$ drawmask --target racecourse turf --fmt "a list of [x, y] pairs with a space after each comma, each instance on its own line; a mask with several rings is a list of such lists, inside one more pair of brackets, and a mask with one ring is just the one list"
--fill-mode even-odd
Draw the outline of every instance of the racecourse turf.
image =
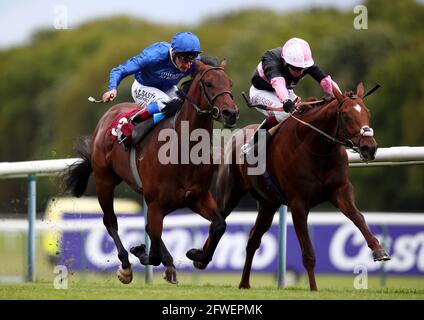
[[114, 274], [76, 274], [69, 276], [67, 289], [55, 289], [53, 280], [43, 280], [30, 283], [0, 283], [0, 300], [30, 300], [35, 299], [48, 300], [52, 299], [97, 300], [121, 299], [126, 300], [140, 299], [157, 300], [424, 300], [424, 277], [407, 277], [387, 276], [384, 284], [379, 276], [370, 276], [368, 280], [368, 289], [355, 290], [353, 283], [355, 275], [349, 276], [317, 275], [319, 291], [310, 293], [306, 278], [302, 276], [297, 282], [284, 289], [276, 289], [275, 278], [269, 275], [261, 274], [253, 275], [251, 281], [252, 288], [248, 290], [238, 290], [239, 274], [209, 274], [205, 273], [187, 274], [179, 274], [179, 285], [166, 284], [158, 272], [151, 284], [145, 284], [143, 274], [136, 275], [132, 283], [128, 285], [121, 284]]

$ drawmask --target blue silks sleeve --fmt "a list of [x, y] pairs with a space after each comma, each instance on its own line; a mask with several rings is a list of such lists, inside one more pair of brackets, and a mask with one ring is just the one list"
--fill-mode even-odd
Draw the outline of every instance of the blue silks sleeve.
[[123, 64], [119, 65], [119, 66], [112, 69], [110, 73], [109, 90], [116, 89], [119, 85], [122, 80], [129, 75], [134, 74], [142, 69], [146, 62], [145, 55], [142, 53], [128, 60]]

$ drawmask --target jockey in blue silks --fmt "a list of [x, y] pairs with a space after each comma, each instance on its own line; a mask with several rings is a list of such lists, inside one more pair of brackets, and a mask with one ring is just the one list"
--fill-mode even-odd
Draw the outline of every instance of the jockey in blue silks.
[[[146, 48], [138, 55], [129, 59], [124, 63], [112, 69], [110, 73], [109, 90], [103, 94], [102, 100], [106, 102], [114, 100], [117, 95], [117, 89], [121, 81], [128, 76], [134, 74], [135, 80], [132, 86], [131, 92], [134, 100], [142, 109], [131, 119], [132, 123], [136, 125], [145, 120], [151, 118], [154, 123], [161, 121], [164, 117], [164, 113], [161, 112], [167, 101], [176, 98], [177, 86], [181, 79], [189, 75], [195, 66], [193, 62], [197, 58], [201, 52], [200, 42], [197, 36], [190, 32], [177, 32], [172, 39], [172, 43], [162, 42], [155, 43]], [[121, 135], [117, 140], [121, 143], [126, 137]]]

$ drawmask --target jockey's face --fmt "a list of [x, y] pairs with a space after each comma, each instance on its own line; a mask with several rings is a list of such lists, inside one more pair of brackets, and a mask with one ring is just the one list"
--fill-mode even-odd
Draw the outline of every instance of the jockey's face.
[[300, 77], [303, 73], [304, 69], [302, 68], [296, 67], [289, 64], [287, 64], [289, 72], [290, 72], [293, 77]]
[[175, 58], [175, 63], [180, 71], [184, 72], [188, 70], [191, 66], [193, 62], [195, 57], [193, 56], [176, 55]]

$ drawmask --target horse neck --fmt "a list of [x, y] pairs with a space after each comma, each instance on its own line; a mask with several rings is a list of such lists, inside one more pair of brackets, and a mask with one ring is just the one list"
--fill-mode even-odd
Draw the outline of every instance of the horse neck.
[[[202, 114], [198, 114], [188, 99], [185, 99], [179, 115], [178, 122], [175, 129], [180, 130], [181, 122], [186, 120], [189, 124], [190, 132], [195, 129], [201, 128], [207, 130], [211, 133], [212, 132], [213, 124], [212, 118], [210, 115]], [[202, 109], [205, 109], [205, 103], [202, 98], [201, 93], [200, 86], [198, 80], [194, 80], [187, 94], [187, 95], [191, 100], [193, 102]]]
[[[337, 109], [339, 104], [337, 100], [333, 100], [326, 105], [321, 107], [317, 112], [311, 113], [309, 117], [301, 119], [311, 124], [332, 137], [335, 137], [339, 134], [338, 129]], [[322, 141], [328, 141], [326, 137], [321, 134], [302, 124], [297, 123], [297, 133], [299, 137], [302, 141], [306, 141], [312, 146], [322, 146]], [[333, 143], [329, 143], [328, 145], [330, 149], [338, 145]]]

